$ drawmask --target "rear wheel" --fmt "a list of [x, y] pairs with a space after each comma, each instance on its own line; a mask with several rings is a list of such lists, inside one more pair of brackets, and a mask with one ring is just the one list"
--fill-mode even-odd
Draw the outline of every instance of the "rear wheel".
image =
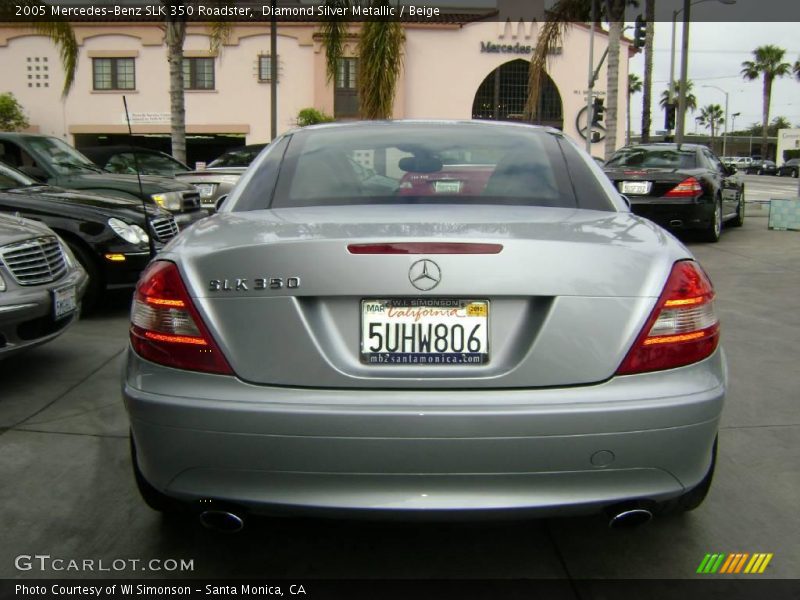
[[721, 234], [722, 224], [722, 214], [721, 199], [716, 197], [714, 204], [714, 212], [708, 227], [701, 232], [701, 237], [704, 242], [714, 243], [718, 242]]
[[711, 464], [707, 473], [701, 481], [694, 487], [678, 497], [663, 503], [659, 506], [658, 511], [659, 515], [674, 514], [678, 514], [691, 511], [700, 506], [706, 498], [712, 482], [715, 469], [718, 443], [718, 438], [715, 438], [712, 450]]
[[745, 217], [745, 201], [744, 194], [743, 190], [739, 195], [739, 199], [737, 207], [736, 214], [735, 218], [730, 222], [732, 226], [736, 227], [740, 227], [743, 225]]

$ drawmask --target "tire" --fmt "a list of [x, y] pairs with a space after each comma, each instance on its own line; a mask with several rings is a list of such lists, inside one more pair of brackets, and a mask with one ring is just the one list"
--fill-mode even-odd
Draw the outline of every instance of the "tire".
[[712, 449], [712, 454], [711, 463], [708, 471], [704, 477], [697, 485], [676, 498], [667, 501], [660, 504], [657, 510], [658, 515], [675, 515], [691, 511], [699, 507], [705, 499], [710, 489], [712, 482], [716, 463], [718, 443], [718, 438], [715, 438]]
[[721, 200], [718, 196], [715, 200], [714, 214], [708, 227], [701, 232], [701, 240], [709, 243], [715, 243], [719, 241], [722, 227], [722, 213]]
[[791, 172], [791, 176], [794, 178], [798, 178], [798, 170], [796, 169]]
[[98, 304], [102, 296], [104, 289], [104, 284], [97, 263], [91, 254], [81, 245], [69, 239], [65, 239], [70, 249], [76, 258], [88, 275], [88, 283], [82, 301], [82, 307], [81, 311], [83, 315], [90, 313]]
[[130, 456], [136, 485], [141, 497], [148, 506], [155, 511], [167, 514], [176, 514], [182, 512], [182, 506], [180, 502], [169, 497], [161, 493], [149, 483], [139, 469], [138, 464], [135, 444], [132, 433], [129, 433], [130, 449]]
[[743, 225], [745, 218], [745, 202], [744, 191], [743, 188], [739, 196], [739, 201], [737, 207], [736, 215], [734, 219], [730, 221], [731, 226], [736, 227], [740, 227]]
[[763, 172], [764, 171], [760, 169], [755, 173], [760, 176], [764, 174]]

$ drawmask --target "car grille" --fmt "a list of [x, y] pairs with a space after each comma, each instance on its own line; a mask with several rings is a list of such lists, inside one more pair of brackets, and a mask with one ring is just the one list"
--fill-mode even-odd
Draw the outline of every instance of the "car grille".
[[57, 280], [66, 272], [67, 268], [64, 252], [57, 238], [53, 237], [42, 237], [0, 247], [0, 257], [11, 275], [19, 285], [34, 285], [51, 282]]
[[161, 242], [166, 242], [173, 238], [179, 231], [176, 221], [171, 216], [154, 219], [151, 222], [151, 228], [157, 240]]
[[183, 201], [182, 204], [182, 209], [185, 211], [189, 211], [200, 208], [201, 204], [200, 195], [198, 190], [188, 190], [182, 192]]

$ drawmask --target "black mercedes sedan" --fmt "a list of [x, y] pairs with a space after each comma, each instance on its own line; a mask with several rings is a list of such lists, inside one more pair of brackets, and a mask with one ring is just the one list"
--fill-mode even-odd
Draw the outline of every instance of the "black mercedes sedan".
[[[150, 239], [152, 235], [153, 250], [158, 250], [179, 232], [174, 218], [169, 212], [153, 204], [137, 200], [102, 196], [91, 192], [69, 190], [40, 184], [16, 169], [0, 163], [0, 213], [11, 213], [46, 224], [64, 240], [89, 276], [89, 283], [83, 301], [83, 309], [92, 309], [106, 289], [134, 287], [140, 273], [151, 258]], [[147, 221], [143, 218], [146, 206]]]
[[629, 199], [632, 211], [653, 221], [669, 230], [697, 230], [704, 241], [718, 242], [724, 221], [738, 227], [744, 223], [744, 185], [732, 168], [726, 166], [706, 146], [691, 144], [655, 143], [643, 145], [632, 145], [621, 148], [605, 163], [604, 171], [620, 192]]

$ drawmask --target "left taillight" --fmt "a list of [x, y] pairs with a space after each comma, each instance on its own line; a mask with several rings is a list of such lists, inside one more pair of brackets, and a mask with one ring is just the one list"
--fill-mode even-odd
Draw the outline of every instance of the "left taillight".
[[142, 357], [153, 362], [174, 368], [221, 374], [234, 374], [230, 366], [205, 326], [188, 293], [175, 264], [167, 261], [154, 261], [143, 273], [137, 286], [131, 311], [130, 339], [133, 349]]

